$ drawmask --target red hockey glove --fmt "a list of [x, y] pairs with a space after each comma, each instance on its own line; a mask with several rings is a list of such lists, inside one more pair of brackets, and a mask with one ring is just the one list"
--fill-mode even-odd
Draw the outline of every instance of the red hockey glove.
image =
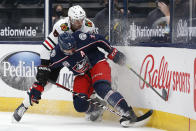
[[33, 104], [31, 103], [35, 103], [38, 104], [40, 99], [41, 99], [41, 94], [44, 90], [44, 87], [35, 82], [32, 86], [32, 88], [30, 88], [29, 92], [27, 92], [29, 96], [30, 105], [32, 106]]
[[111, 52], [108, 54], [108, 58], [114, 61], [114, 63], [116, 63], [120, 65], [124, 65], [126, 62], [126, 57], [123, 53], [119, 51], [115, 48], [112, 48]]

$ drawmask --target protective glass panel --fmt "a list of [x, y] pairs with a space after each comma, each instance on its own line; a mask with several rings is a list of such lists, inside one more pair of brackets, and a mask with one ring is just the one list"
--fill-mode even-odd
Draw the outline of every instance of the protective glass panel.
[[192, 0], [192, 4], [191, 13], [192, 14], [191, 19], [191, 23], [190, 24], [192, 28], [191, 31], [191, 38], [189, 42], [193, 45], [193, 44], [196, 45], [195, 42], [196, 44], [196, 0]]
[[[170, 38], [170, 4], [169, 0], [157, 0], [155, 3], [155, 0], [114, 0], [114, 7], [115, 13], [114, 13], [117, 17], [114, 16], [112, 28], [112, 35], [113, 43], [116, 43], [122, 45], [140, 45], [143, 43], [151, 43], [155, 45], [157, 43], [167, 43], [171, 41]], [[127, 14], [125, 11], [127, 7]]]
[[[175, 0], [177, 1], [173, 1], [173, 25], [172, 23], [173, 28], [172, 41], [174, 43], [188, 43], [189, 39], [188, 34], [189, 34], [188, 27], [190, 24], [190, 12], [189, 14], [190, 9], [189, 0]], [[183, 8], [183, 12], [182, 10]]]
[[44, 4], [45, 3], [40, 0], [1, 0], [0, 3], [0, 17], [1, 15], [0, 22], [0, 41], [40, 41], [44, 40]]

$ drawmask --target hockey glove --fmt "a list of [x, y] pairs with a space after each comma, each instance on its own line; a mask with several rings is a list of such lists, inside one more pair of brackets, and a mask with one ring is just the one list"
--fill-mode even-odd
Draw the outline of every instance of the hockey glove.
[[114, 48], [110, 51], [112, 52], [108, 54], [108, 58], [114, 61], [114, 63], [116, 63], [120, 65], [124, 65], [126, 62], [126, 57], [123, 53], [119, 51], [115, 48]]
[[45, 86], [47, 83], [49, 76], [49, 75], [51, 71], [49, 67], [47, 66], [41, 66], [43, 65], [37, 67], [38, 71], [36, 77], [37, 81], [43, 86]]
[[44, 87], [38, 84], [39, 83], [34, 83], [32, 86], [32, 88], [30, 88], [29, 92], [26, 93], [30, 96], [29, 97], [30, 104], [32, 107], [33, 103], [34, 103], [38, 104], [40, 99], [41, 99], [41, 94], [44, 90]]

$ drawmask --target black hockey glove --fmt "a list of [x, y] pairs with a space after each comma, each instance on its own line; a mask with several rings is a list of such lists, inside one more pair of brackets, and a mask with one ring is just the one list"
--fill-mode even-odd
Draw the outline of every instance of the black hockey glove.
[[126, 57], [123, 53], [119, 51], [115, 48], [114, 47], [108, 55], [108, 58], [114, 61], [114, 63], [116, 63], [120, 65], [124, 65], [126, 62]]
[[41, 66], [43, 65], [37, 67], [38, 71], [36, 77], [37, 81], [43, 86], [45, 86], [47, 83], [49, 76], [49, 75], [51, 71], [49, 67], [47, 66]]
[[32, 85], [32, 89], [31, 87], [27, 93], [29, 96], [30, 105], [32, 106], [33, 104], [31, 103], [35, 103], [38, 104], [40, 99], [41, 99], [41, 94], [44, 90], [44, 87], [38, 83], [36, 82]]

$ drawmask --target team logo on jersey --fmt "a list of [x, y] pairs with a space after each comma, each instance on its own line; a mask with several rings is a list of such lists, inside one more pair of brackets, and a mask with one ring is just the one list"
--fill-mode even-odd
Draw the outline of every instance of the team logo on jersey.
[[68, 24], [66, 23], [64, 23], [60, 25], [62, 31], [68, 31], [69, 29]]
[[86, 26], [91, 27], [92, 27], [92, 22], [91, 22], [87, 20], [86, 19], [85, 24]]
[[80, 73], [84, 73], [89, 70], [90, 66], [91, 67], [87, 56], [85, 56], [84, 59], [83, 59], [80, 61], [76, 63], [76, 64], [72, 69], [77, 72]]
[[79, 37], [81, 40], [85, 40], [87, 37], [88, 36], [84, 33], [80, 33], [79, 36]]
[[56, 55], [56, 51], [54, 50], [53, 49], [50, 55], [52, 57], [54, 57]]

